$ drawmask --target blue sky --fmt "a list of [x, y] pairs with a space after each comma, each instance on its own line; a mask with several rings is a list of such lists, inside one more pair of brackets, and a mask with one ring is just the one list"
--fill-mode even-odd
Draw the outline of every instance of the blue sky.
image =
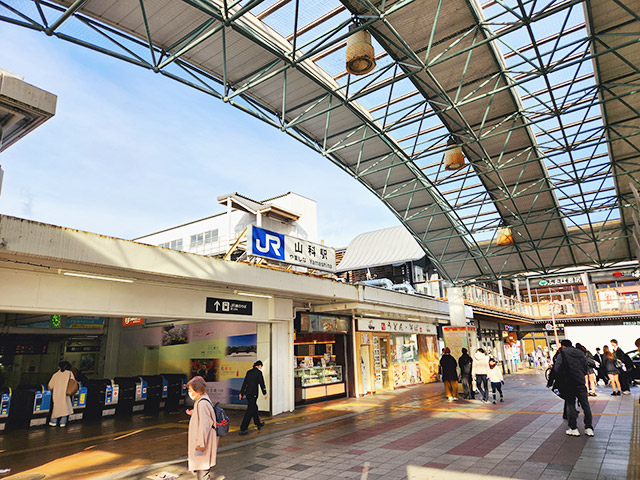
[[148, 71], [42, 34], [0, 22], [0, 67], [23, 76], [25, 81], [57, 95], [57, 113], [53, 118], [0, 155], [0, 163], [5, 172], [0, 205], [0, 213], [127, 239], [134, 238], [223, 211], [216, 201], [217, 196], [235, 191], [259, 200], [292, 191], [317, 201], [319, 236], [328, 245], [340, 248], [361, 232], [398, 225], [398, 221], [374, 195], [327, 160], [285, 134], [211, 97]]

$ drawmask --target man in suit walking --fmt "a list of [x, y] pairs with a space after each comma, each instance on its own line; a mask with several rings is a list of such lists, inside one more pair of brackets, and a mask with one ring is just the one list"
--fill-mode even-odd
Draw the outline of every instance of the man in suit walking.
[[606, 386], [609, 382], [608, 376], [606, 370], [604, 363], [604, 358], [601, 353], [600, 348], [595, 348], [596, 352], [594, 356], [594, 360], [598, 363], [596, 385], [601, 378]]
[[258, 387], [259, 385], [266, 400], [267, 398], [267, 393], [262, 372], [263, 363], [259, 360], [253, 364], [253, 368], [246, 373], [239, 395], [240, 401], [245, 396], [248, 404], [240, 429], [240, 435], [244, 435], [248, 434], [248, 427], [252, 418], [259, 431], [266, 423], [260, 421], [258, 414], [257, 398], [258, 396]]

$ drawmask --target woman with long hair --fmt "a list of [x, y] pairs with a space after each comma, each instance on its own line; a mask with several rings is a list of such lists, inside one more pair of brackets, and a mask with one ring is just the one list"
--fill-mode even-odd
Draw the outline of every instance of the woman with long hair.
[[603, 356], [605, 365], [605, 369], [607, 373], [610, 380], [613, 391], [611, 395], [613, 396], [617, 396], [621, 395], [621, 388], [619, 378], [619, 371], [615, 365], [614, 357], [608, 346], [604, 344], [603, 351]]
[[71, 379], [76, 380], [71, 370], [71, 364], [66, 361], [61, 361], [58, 366], [59, 370], [53, 374], [48, 384], [48, 388], [52, 391], [53, 408], [49, 425], [54, 427], [58, 425], [60, 427], [66, 427], [69, 416], [73, 414], [73, 408], [70, 395], [67, 395], [67, 387]]

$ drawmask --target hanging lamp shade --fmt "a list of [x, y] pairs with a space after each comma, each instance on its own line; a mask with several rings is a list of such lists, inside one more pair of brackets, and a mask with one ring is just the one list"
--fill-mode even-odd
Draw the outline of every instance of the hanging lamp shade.
[[[362, 75], [371, 71], [376, 66], [374, 49], [371, 43], [371, 36], [366, 30], [358, 30], [350, 35], [347, 39], [346, 60], [346, 70], [350, 73], [356, 75]], [[357, 25], [352, 25], [348, 28], [350, 32], [358, 27]]]
[[497, 246], [504, 246], [513, 245], [514, 241], [510, 227], [507, 226], [498, 228], [498, 233], [496, 241]]
[[445, 151], [444, 160], [444, 166], [445, 170], [459, 170], [465, 166], [465, 158], [461, 146], [455, 137], [451, 135], [447, 142], [447, 148]]

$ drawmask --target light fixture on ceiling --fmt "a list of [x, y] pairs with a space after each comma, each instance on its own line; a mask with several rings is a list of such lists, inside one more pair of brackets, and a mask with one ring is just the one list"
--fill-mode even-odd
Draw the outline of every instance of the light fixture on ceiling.
[[447, 147], [445, 151], [444, 158], [444, 166], [445, 170], [459, 170], [465, 166], [465, 159], [459, 139], [452, 134], [447, 141]]
[[347, 38], [346, 61], [346, 69], [350, 74], [359, 75], [363, 75], [369, 72], [376, 66], [374, 49], [371, 43], [371, 36], [366, 30], [362, 29], [351, 33], [355, 29], [359, 28], [359, 24], [350, 24], [349, 29], [350, 36]]
[[366, 317], [382, 318], [381, 317], [381, 315], [377, 314], [367, 314], [369, 313], [363, 315]]
[[110, 277], [95, 275], [87, 274], [72, 272], [63, 272], [63, 275], [68, 276], [77, 277], [100, 280], [111, 281], [125, 283], [133, 283], [135, 280], [114, 277]]
[[496, 246], [506, 246], [513, 245], [514, 243], [513, 235], [510, 227], [506, 225], [503, 225], [498, 228], [496, 242]]
[[234, 291], [235, 294], [241, 296], [245, 296], [263, 298], [273, 298], [273, 296], [271, 295], [254, 293], [237, 291]]
[[408, 317], [407, 320], [410, 321], [419, 321], [419, 319], [417, 318]]

